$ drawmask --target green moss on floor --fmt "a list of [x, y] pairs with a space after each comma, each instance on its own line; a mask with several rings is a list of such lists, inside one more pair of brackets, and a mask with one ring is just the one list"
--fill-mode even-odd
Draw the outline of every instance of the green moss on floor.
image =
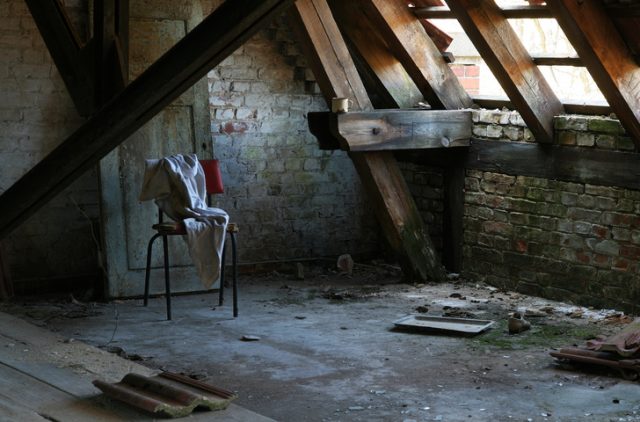
[[492, 347], [497, 349], [512, 350], [520, 350], [530, 348], [543, 347], [547, 348], [564, 347], [568, 347], [574, 345], [582, 345], [586, 340], [591, 339], [601, 333], [601, 327], [594, 325], [579, 325], [568, 323], [540, 323], [532, 322], [532, 328], [522, 333], [512, 335], [508, 333], [507, 326], [507, 321], [500, 321], [495, 324], [493, 328], [484, 334], [470, 339], [471, 344], [471, 348], [476, 349], [486, 347]]

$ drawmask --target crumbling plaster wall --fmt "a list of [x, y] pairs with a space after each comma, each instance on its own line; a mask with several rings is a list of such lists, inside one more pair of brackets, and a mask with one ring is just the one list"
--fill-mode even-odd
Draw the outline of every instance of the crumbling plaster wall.
[[[640, 190], [576, 183], [512, 174], [467, 170], [465, 183], [464, 252], [463, 275], [472, 280], [483, 280], [493, 285], [545, 297], [601, 307], [616, 307], [636, 312], [640, 295]], [[560, 116], [555, 119], [556, 144], [570, 147], [607, 150], [634, 151], [633, 142], [624, 132], [618, 120], [604, 117]], [[536, 142], [518, 112], [482, 110], [474, 110], [474, 137], [499, 142]], [[414, 195], [427, 195], [417, 203], [425, 216], [437, 219], [442, 206], [435, 194], [439, 193], [437, 172], [432, 168], [412, 165], [405, 167]]]
[[[83, 120], [77, 113], [64, 85], [24, 2], [20, 0], [0, 0], [0, 116], [0, 193], [2, 193], [80, 125]], [[63, 279], [68, 280], [94, 278], [98, 272], [95, 236], [98, 216], [98, 199], [96, 171], [90, 171], [70, 187], [62, 192], [43, 209], [14, 231], [3, 243], [17, 293], [24, 288], [39, 290], [40, 282], [46, 279]], [[80, 0], [65, 0], [65, 4], [80, 33], [86, 14], [86, 3]]]
[[218, 197], [219, 205], [230, 213], [232, 221], [240, 223], [242, 240], [240, 256], [243, 261], [256, 262], [332, 256], [347, 253], [355, 255], [370, 254], [379, 251], [379, 233], [371, 207], [367, 206], [357, 174], [348, 156], [343, 151], [320, 151], [315, 138], [309, 133], [306, 115], [309, 111], [324, 111], [327, 107], [284, 19], [280, 19], [265, 30], [261, 31], [209, 74], [210, 100], [214, 154], [220, 159], [227, 192]]

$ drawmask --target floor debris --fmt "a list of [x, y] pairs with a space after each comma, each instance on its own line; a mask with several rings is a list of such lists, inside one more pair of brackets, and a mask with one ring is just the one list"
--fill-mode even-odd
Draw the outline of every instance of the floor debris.
[[521, 333], [531, 328], [531, 324], [526, 320], [524, 318], [519, 312], [514, 312], [508, 319], [508, 328], [509, 334], [516, 334]]
[[149, 377], [129, 372], [119, 383], [108, 383], [97, 379], [92, 383], [108, 396], [150, 413], [172, 418], [184, 417], [190, 414], [196, 407], [211, 410], [221, 410], [226, 408], [235, 397], [233, 393], [178, 374], [168, 373], [162, 373], [157, 376]]

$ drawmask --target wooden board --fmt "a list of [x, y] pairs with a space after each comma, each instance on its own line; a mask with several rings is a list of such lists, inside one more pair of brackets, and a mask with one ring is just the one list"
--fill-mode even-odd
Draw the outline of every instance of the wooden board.
[[[147, 376], [154, 375], [156, 371], [77, 341], [69, 343], [59, 336], [7, 314], [0, 313], [0, 388], [0, 419], [43, 422], [49, 420], [71, 422], [98, 421], [153, 421], [153, 417], [114, 401], [105, 398], [92, 384], [92, 380], [97, 378], [111, 382], [119, 381], [126, 373], [133, 372]], [[208, 412], [195, 412], [188, 420], [200, 421], [267, 422], [272, 420], [231, 403], [227, 410]]]
[[369, 112], [352, 112], [340, 114], [331, 114], [331, 129], [334, 135], [344, 141], [345, 150], [353, 151], [375, 151], [386, 150], [442, 148], [468, 146], [472, 131], [471, 111], [395, 110], [391, 110], [377, 110]]

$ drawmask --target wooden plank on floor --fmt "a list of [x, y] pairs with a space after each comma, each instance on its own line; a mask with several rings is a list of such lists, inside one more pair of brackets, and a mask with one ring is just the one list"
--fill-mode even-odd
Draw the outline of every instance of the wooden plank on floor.
[[[69, 422], [92, 421], [150, 421], [154, 418], [129, 407], [106, 398], [91, 384], [95, 378], [112, 382], [119, 381], [126, 373], [133, 372], [149, 376], [158, 372], [81, 342], [65, 342], [62, 337], [0, 311], [0, 378], [3, 387], [0, 391], [0, 413], [4, 406], [14, 413], [25, 416], [41, 414], [52, 420]], [[200, 421], [267, 422], [272, 420], [236, 405], [231, 404], [226, 410], [194, 413], [188, 420]]]

